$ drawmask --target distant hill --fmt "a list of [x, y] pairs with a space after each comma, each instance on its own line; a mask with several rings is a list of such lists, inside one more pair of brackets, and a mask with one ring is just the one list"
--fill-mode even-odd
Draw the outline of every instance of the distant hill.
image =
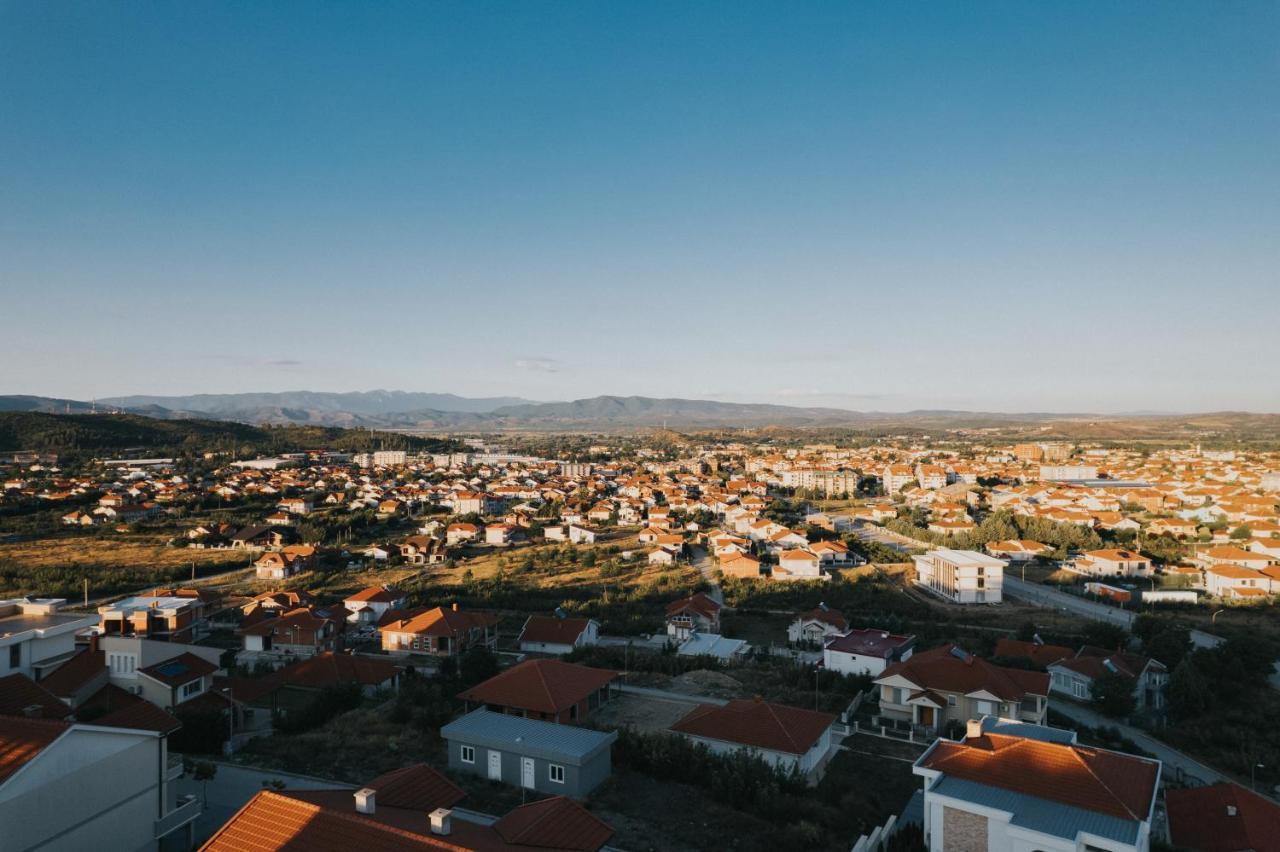
[[505, 406], [529, 403], [524, 398], [511, 397], [469, 398], [451, 394], [375, 390], [364, 392], [335, 393], [305, 391], [226, 394], [203, 394], [187, 396], [127, 396], [104, 399], [99, 403], [131, 409], [153, 406], [169, 410], [210, 414], [229, 419], [243, 419], [236, 415], [242, 412], [290, 412], [301, 418], [319, 420], [321, 414], [340, 414], [376, 417], [423, 410], [445, 412], [486, 413]]
[[157, 419], [135, 414], [59, 414], [0, 411], [0, 451], [33, 450], [64, 453], [80, 451], [97, 452], [137, 448], [167, 454], [190, 452], [225, 451], [239, 453], [272, 453], [318, 449], [356, 451], [382, 448], [435, 451], [460, 449], [461, 445], [453, 441], [391, 433], [304, 426], [264, 427], [219, 420], [186, 419], [182, 420]]
[[556, 424], [568, 425], [635, 426], [669, 426], [685, 428], [703, 426], [789, 424], [825, 424], [862, 421], [867, 415], [851, 411], [827, 408], [809, 408], [764, 404], [747, 404], [675, 398], [601, 396], [567, 402], [543, 403], [504, 406], [490, 413], [493, 418], [532, 426]]

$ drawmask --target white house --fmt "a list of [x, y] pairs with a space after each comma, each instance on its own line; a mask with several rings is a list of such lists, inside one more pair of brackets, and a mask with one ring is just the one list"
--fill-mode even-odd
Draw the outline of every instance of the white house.
[[736, 699], [722, 705], [700, 704], [671, 726], [670, 730], [682, 734], [695, 742], [704, 744], [714, 753], [721, 754], [743, 751], [753, 752], [772, 765], [806, 774], [821, 764], [832, 748], [832, 728], [838, 718], [831, 714], [766, 702], [759, 699]]
[[872, 628], [850, 630], [844, 634], [827, 639], [823, 651], [823, 664], [827, 669], [845, 674], [880, 676], [889, 665], [910, 658], [914, 648], [915, 636], [898, 635]]
[[578, 647], [598, 645], [600, 624], [594, 619], [533, 615], [526, 620], [518, 639], [521, 651], [561, 655], [566, 654]]
[[1075, 732], [987, 717], [969, 721], [963, 741], [939, 739], [913, 764], [913, 772], [923, 779], [925, 844], [933, 852], [956, 850], [1005, 850], [1009, 852], [1078, 852], [1083, 849], [1110, 852], [1147, 852], [1150, 847], [1152, 824], [1161, 773], [1161, 761], [1076, 744]]
[[60, 612], [66, 599], [45, 599], [20, 598], [0, 601], [0, 677], [18, 673], [37, 680], [75, 655], [75, 633], [96, 624], [98, 620], [95, 616]]

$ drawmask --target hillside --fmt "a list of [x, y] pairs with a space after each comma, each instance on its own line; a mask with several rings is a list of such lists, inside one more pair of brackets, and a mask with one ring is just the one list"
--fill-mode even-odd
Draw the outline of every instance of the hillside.
[[165, 420], [130, 414], [50, 414], [39, 412], [0, 412], [0, 451], [33, 450], [56, 452], [92, 451], [96, 452], [131, 449], [170, 453], [225, 450], [240, 453], [270, 453], [324, 448], [337, 450], [356, 451], [382, 448], [439, 451], [458, 448], [456, 442], [388, 433], [301, 426], [263, 427], [218, 420]]
[[124, 396], [99, 400], [102, 404], [131, 409], [153, 406], [173, 411], [182, 411], [216, 415], [222, 419], [241, 419], [238, 415], [245, 412], [261, 411], [293, 412], [302, 419], [319, 420], [322, 414], [344, 414], [377, 417], [417, 411], [474, 413], [489, 412], [504, 406], [523, 404], [530, 401], [514, 397], [469, 398], [447, 393], [425, 393], [398, 391], [375, 390], [364, 392], [339, 393], [302, 391], [270, 393], [202, 394], [186, 396]]

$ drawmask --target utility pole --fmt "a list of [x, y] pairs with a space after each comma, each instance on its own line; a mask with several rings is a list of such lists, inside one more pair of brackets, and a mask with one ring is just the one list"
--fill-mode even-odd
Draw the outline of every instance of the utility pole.
[[84, 580], [84, 606], [88, 608], [89, 602], [89, 582], [87, 576]]

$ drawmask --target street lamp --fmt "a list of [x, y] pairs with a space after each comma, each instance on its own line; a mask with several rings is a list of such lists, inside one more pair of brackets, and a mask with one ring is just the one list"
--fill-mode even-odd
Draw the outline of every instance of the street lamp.
[[224, 687], [221, 691], [227, 694], [229, 703], [229, 737], [227, 745], [227, 751], [228, 755], [234, 754], [234, 701], [232, 687]]
[[1225, 611], [1224, 609], [1220, 609], [1211, 615], [1211, 625], [1216, 624], [1216, 617]]
[[1266, 768], [1262, 763], [1257, 763], [1251, 767], [1251, 790], [1256, 791], [1256, 768]]

